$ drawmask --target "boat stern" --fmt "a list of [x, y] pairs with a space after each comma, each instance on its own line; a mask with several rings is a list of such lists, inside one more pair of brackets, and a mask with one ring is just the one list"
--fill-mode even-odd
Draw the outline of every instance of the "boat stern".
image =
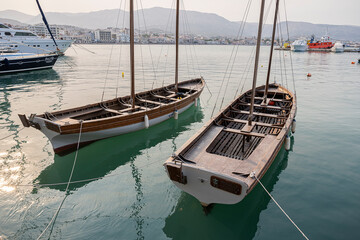
[[248, 186], [245, 182], [236, 177], [232, 177], [228, 175], [213, 172], [209, 170], [197, 166], [193, 163], [176, 160], [172, 157], [163, 164], [169, 177], [175, 185], [184, 191], [190, 194], [199, 200], [202, 206], [206, 207], [211, 204], [215, 203], [226, 204], [234, 204], [239, 202], [247, 195]]

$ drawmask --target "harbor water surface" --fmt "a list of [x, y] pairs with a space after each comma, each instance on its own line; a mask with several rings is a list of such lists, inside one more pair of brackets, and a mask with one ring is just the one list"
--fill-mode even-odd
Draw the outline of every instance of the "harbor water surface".
[[[179, 190], [168, 178], [162, 165], [165, 160], [203, 126], [210, 118], [216, 103], [216, 113], [242, 91], [242, 80], [246, 80], [243, 91], [250, 89], [253, 68], [246, 68], [253, 46], [240, 46], [235, 64], [230, 66], [232, 76], [224, 76], [233, 46], [180, 46], [180, 81], [202, 75], [208, 84], [200, 98], [200, 106], [191, 108], [179, 116], [178, 120], [170, 119], [148, 129], [96, 142], [79, 150], [72, 181], [79, 181], [69, 186], [70, 191], [53, 226], [46, 231], [43, 237], [54, 239], [302, 239], [301, 235], [259, 185], [240, 203], [233, 205], [215, 205], [206, 216], [201, 206], [195, 198]], [[360, 56], [355, 53], [293, 53], [276, 51], [271, 80], [283, 84], [293, 90], [291, 63], [295, 80], [298, 105], [296, 132], [292, 138], [291, 151], [281, 150], [262, 181], [265, 186], [294, 221], [310, 239], [360, 239], [360, 127], [360, 64], [350, 64]], [[17, 114], [40, 113], [84, 105], [100, 101], [104, 91], [104, 99], [130, 94], [128, 46], [111, 45], [86, 45], [71, 47], [51, 70], [15, 74], [0, 77], [0, 239], [36, 239], [50, 222], [63, 198], [76, 153], [63, 156], [54, 155], [50, 142], [41, 132], [33, 128], [23, 128]], [[174, 46], [148, 45], [136, 45], [136, 92], [174, 82]], [[262, 47], [258, 85], [264, 84], [267, 67], [269, 47]], [[54, 184], [39, 187], [33, 184]]]

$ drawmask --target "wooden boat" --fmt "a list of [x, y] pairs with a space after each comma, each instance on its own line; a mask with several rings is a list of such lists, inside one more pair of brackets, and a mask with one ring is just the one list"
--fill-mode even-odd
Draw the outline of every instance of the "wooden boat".
[[[279, 0], [277, 0], [269, 65], [266, 85], [256, 87], [256, 82], [260, 47], [261, 31], [262, 27], [259, 28], [254, 70], [253, 87], [237, 98], [207, 123], [171, 157], [164, 164], [169, 177], [177, 187], [197, 198], [201, 203], [205, 207], [212, 203], [233, 204], [240, 202], [257, 184], [257, 179], [261, 179], [271, 165], [285, 140], [290, 145], [289, 131], [294, 127], [293, 122], [296, 112], [296, 97], [292, 92], [278, 84], [269, 84], [269, 80], [277, 15]], [[264, 0], [262, 0], [262, 4], [259, 25], [262, 26], [262, 19], [264, 7]]]
[[[172, 117], [177, 118], [179, 113], [183, 112], [193, 104], [197, 105], [197, 101], [204, 87], [205, 83], [203, 78], [194, 79], [178, 83], [178, 42], [179, 36], [178, 25], [179, 27], [178, 17], [179, 9], [177, 9], [176, 40], [176, 58], [175, 83], [167, 86], [135, 94], [134, 40], [134, 27], [133, 0], [130, 0], [130, 54], [131, 76], [131, 95], [80, 107], [59, 111], [37, 115], [32, 113], [28, 119], [24, 114], [19, 114], [20, 119], [25, 127], [34, 127], [44, 133], [49, 139], [56, 154], [62, 154], [74, 149], [79, 141], [80, 145], [84, 145], [98, 140], [146, 128], [166, 120]], [[81, 131], [81, 139], [78, 138]]]

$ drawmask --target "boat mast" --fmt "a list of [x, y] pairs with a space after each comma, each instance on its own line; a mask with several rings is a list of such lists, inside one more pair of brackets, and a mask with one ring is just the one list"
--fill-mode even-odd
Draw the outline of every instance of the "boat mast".
[[56, 47], [57, 51], [60, 51], [53, 35], [50, 29], [49, 25], [47, 21], [44, 13], [42, 9], [38, 0], [36, 0], [39, 10], [42, 16], [43, 21], [45, 25], [46, 26], [49, 33]]
[[177, 0], [176, 11], [176, 55], [175, 72], [175, 91], [177, 94], [178, 90], [178, 64], [179, 58], [178, 54], [179, 50], [179, 11], [180, 5], [179, 0]]
[[134, 25], [133, 6], [133, 0], [130, 0], [130, 56], [131, 74], [131, 91], [132, 107], [134, 110], [135, 106], [135, 76], [134, 57]]
[[268, 89], [269, 85], [270, 74], [272, 62], [273, 51], [274, 45], [275, 36], [277, 20], [278, 10], [279, 4], [279, 0], [277, 0], [276, 3], [276, 5], [274, 19], [273, 27], [272, 36], [271, 46], [270, 55], [268, 68], [267, 77], [265, 88], [264, 99], [264, 104], [266, 104], [267, 100]]
[[261, 38], [262, 33], [263, 21], [264, 10], [265, 0], [262, 0], [261, 4], [261, 8], [259, 21], [258, 32], [256, 49], [255, 62], [253, 80], [252, 91], [251, 100], [250, 111], [248, 121], [248, 125], [252, 125], [253, 112], [254, 104], [255, 91], [257, 78], [258, 66], [260, 50]]

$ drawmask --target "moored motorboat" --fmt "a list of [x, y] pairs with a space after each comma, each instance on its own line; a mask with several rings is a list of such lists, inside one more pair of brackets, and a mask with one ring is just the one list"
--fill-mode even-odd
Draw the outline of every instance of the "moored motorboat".
[[295, 52], [302, 52], [307, 51], [308, 47], [308, 44], [306, 40], [302, 39], [297, 39], [299, 40], [295, 40], [291, 45], [291, 50]]
[[233, 204], [240, 202], [243, 198], [251, 192], [273, 162], [284, 142], [286, 142], [285, 147], [288, 151], [290, 147], [289, 131], [295, 131], [296, 97], [290, 90], [278, 84], [269, 84], [270, 74], [279, 0], [277, 0], [274, 20], [268, 72], [265, 85], [256, 87], [257, 74], [259, 61], [261, 34], [265, 1], [262, 0], [257, 42], [253, 82], [253, 87], [238, 97], [224, 109], [208, 122], [163, 164], [169, 177], [177, 187], [197, 198], [204, 207], [214, 203]]
[[52, 68], [56, 62], [58, 58], [58, 54], [34, 54], [30, 53], [26, 54], [16, 53], [10, 54], [0, 54], [0, 74], [7, 74], [26, 71], [38, 70]]
[[318, 41], [315, 40], [315, 36], [313, 35], [308, 45], [308, 48], [312, 50], [325, 49], [331, 49], [334, 45], [330, 39], [331, 38], [327, 35], [325, 35]]
[[1, 45], [5, 47], [11, 48], [16, 51], [23, 53], [28, 53], [41, 54], [54, 52], [58, 51], [60, 54], [64, 54], [66, 50], [70, 47], [73, 41], [69, 40], [57, 39], [58, 46], [56, 46], [51, 38], [42, 38], [34, 33], [28, 30], [17, 30], [5, 25], [5, 24], [0, 23], [0, 31]]
[[336, 42], [332, 48], [331, 47], [331, 51], [336, 53], [340, 53], [344, 52], [344, 45], [340, 42]]

